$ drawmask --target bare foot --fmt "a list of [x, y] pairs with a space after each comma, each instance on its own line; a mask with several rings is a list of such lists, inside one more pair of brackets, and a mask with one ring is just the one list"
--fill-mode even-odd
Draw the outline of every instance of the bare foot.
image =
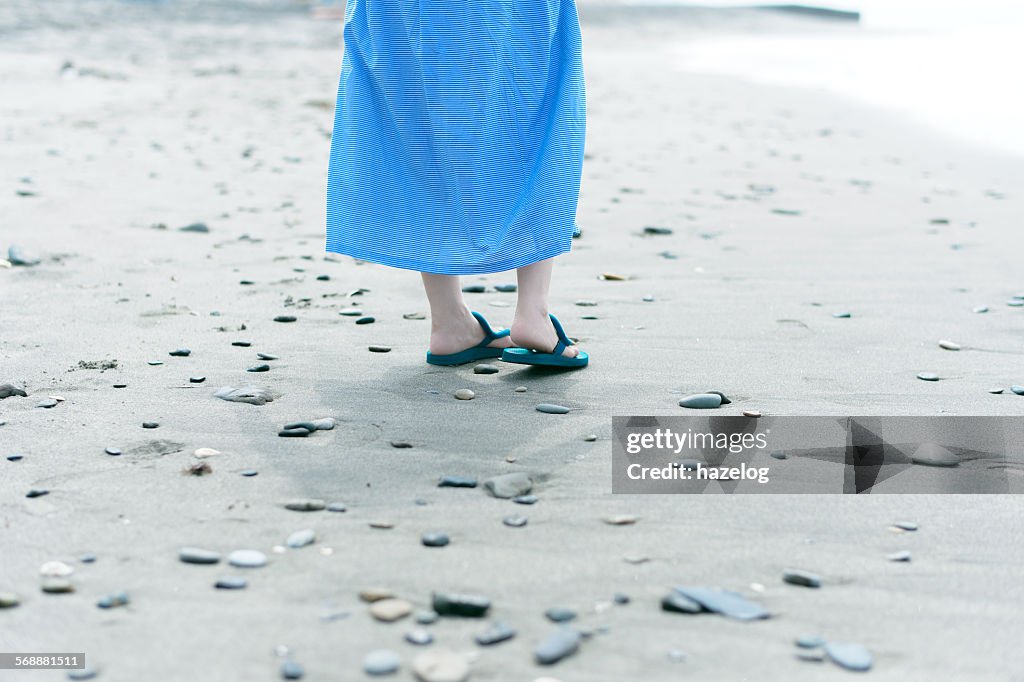
[[[558, 337], [552, 322], [546, 313], [539, 315], [524, 316], [517, 315], [512, 324], [510, 337], [512, 342], [515, 346], [532, 349], [541, 352], [552, 353], [558, 342]], [[561, 354], [566, 357], [576, 357], [580, 350], [574, 345], [565, 348]]]
[[[432, 354], [445, 355], [459, 352], [477, 345], [485, 338], [485, 331], [467, 308], [464, 316], [460, 316], [457, 320], [444, 320], [439, 324], [437, 320], [432, 320], [432, 325], [429, 344], [429, 350]], [[511, 347], [512, 343], [508, 336], [492, 340], [487, 346], [501, 348]]]

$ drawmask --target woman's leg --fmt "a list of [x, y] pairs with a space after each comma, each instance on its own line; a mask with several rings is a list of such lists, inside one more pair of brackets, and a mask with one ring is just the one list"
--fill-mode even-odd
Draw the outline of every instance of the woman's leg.
[[[429, 352], [436, 354], [447, 354], [459, 352], [478, 344], [484, 337], [484, 331], [464, 301], [458, 276], [421, 273], [424, 286], [431, 310], [431, 332], [429, 346]], [[512, 345], [508, 336], [494, 340], [488, 345], [494, 347], [507, 347]]]
[[[553, 263], [553, 259], [547, 259], [518, 269], [518, 299], [510, 336], [513, 344], [520, 347], [529, 348], [543, 352], [553, 352], [558, 340], [554, 327], [548, 316], [548, 296]], [[579, 351], [575, 346], [569, 346], [561, 354], [567, 357], [575, 357]]]

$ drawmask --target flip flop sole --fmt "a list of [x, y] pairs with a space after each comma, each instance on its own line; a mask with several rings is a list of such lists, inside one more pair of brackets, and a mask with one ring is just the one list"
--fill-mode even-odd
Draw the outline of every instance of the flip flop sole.
[[491, 347], [485, 347], [483, 348], [471, 348], [454, 354], [438, 355], [427, 352], [426, 362], [430, 364], [445, 366], [463, 364], [477, 360], [491, 358], [498, 358], [502, 356], [503, 348]]
[[579, 351], [578, 355], [574, 357], [537, 352], [530, 349], [516, 347], [505, 349], [501, 356], [502, 361], [521, 364], [561, 367], [582, 367], [588, 365], [589, 357], [585, 351]]

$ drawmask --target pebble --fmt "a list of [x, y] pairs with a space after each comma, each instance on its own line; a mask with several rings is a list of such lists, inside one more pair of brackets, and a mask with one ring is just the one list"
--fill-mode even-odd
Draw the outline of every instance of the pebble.
[[593, 442], [597, 441], [598, 437], [596, 434], [589, 434], [585, 436], [584, 436], [583, 440], [586, 442]]
[[515, 637], [518, 632], [500, 621], [495, 621], [485, 630], [475, 635], [474, 639], [476, 643], [482, 646], [488, 646], [509, 640]]
[[439, 480], [438, 487], [448, 487], [469, 488], [473, 488], [477, 487], [478, 483], [476, 479], [457, 476], [444, 476]]
[[432, 633], [425, 629], [421, 628], [416, 628], [405, 633], [404, 638], [408, 643], [420, 646], [430, 645], [434, 640]]
[[1024, 396], [1024, 385], [1012, 385], [1011, 390], [1014, 394]]
[[267, 372], [271, 369], [270, 364], [262, 363], [257, 365], [252, 366], [246, 369], [247, 372], [257, 372], [255, 373], [263, 372]]
[[362, 316], [362, 310], [358, 308], [352, 307], [348, 307], [350, 308], [345, 308], [339, 311], [339, 315], [346, 316], [358, 317]]
[[423, 625], [427, 625], [435, 623], [439, 618], [439, 614], [431, 610], [419, 610], [414, 614], [414, 618], [417, 623]]
[[893, 524], [894, 527], [900, 530], [910, 532], [917, 531], [919, 527], [917, 523], [911, 522], [901, 521]]
[[423, 313], [419, 312], [409, 313], [403, 314], [403, 319], [410, 320], [422, 320], [427, 318]]
[[543, 413], [552, 414], [566, 414], [570, 412], [570, 408], [561, 405], [546, 403], [543, 403], [536, 405], [536, 410]]
[[344, 503], [338, 502], [333, 502], [326, 506], [327, 511], [333, 512], [342, 513], [347, 511], [347, 507]]
[[221, 554], [217, 552], [198, 548], [186, 547], [179, 550], [179, 560], [185, 563], [198, 564], [217, 564], [221, 559]]
[[498, 284], [494, 286], [495, 290], [499, 292], [508, 293], [517, 292], [517, 284], [508, 283], [506, 284]]
[[291, 548], [295, 549], [307, 546], [314, 543], [316, 539], [316, 534], [314, 530], [310, 529], [304, 529], [292, 533], [286, 540], [286, 545]]
[[419, 682], [463, 682], [468, 679], [470, 670], [468, 663], [464, 657], [448, 650], [432, 650], [420, 654], [414, 658], [412, 665], [414, 675]]
[[527, 392], [528, 388], [525, 386], [517, 386], [514, 390], [514, 392], [521, 393]]
[[495, 476], [484, 481], [484, 488], [494, 497], [504, 499], [515, 498], [530, 493], [533, 485], [531, 478], [525, 473], [518, 472]]
[[292, 680], [297, 680], [302, 678], [304, 674], [304, 670], [302, 666], [296, 662], [291, 660], [287, 660], [282, 663], [280, 672], [283, 679]]
[[307, 437], [312, 431], [308, 429], [299, 427], [300, 428], [284, 428], [278, 431], [277, 435], [280, 437], [297, 437], [302, 438]]
[[159, 361], [153, 360], [155, 361], [148, 361], [147, 364], [151, 366], [159, 366], [164, 364], [163, 361]]
[[41, 259], [32, 254], [26, 252], [24, 248], [19, 245], [11, 245], [8, 250], [8, 255], [7, 259], [13, 266], [33, 266], [40, 263]]
[[762, 416], [762, 412], [755, 410], [743, 410], [742, 415], [749, 418], [758, 418]]
[[960, 457], [940, 445], [933, 443], [923, 443], [914, 453], [911, 457], [911, 461], [916, 464], [945, 467], [955, 466], [960, 463]]
[[720, 395], [716, 393], [704, 393], [687, 396], [679, 400], [678, 406], [693, 409], [712, 409], [720, 407], [723, 403]]
[[297, 317], [292, 315], [278, 315], [273, 318], [275, 322], [288, 323], [297, 321]]
[[0, 592], [0, 609], [14, 608], [20, 605], [20, 599], [17, 594], [10, 592]]
[[451, 542], [448, 534], [437, 532], [424, 533], [420, 540], [424, 546], [431, 547], [442, 547], [446, 546]]
[[394, 592], [389, 589], [381, 587], [371, 587], [363, 589], [359, 593], [359, 597], [363, 602], [372, 603], [381, 600], [393, 598], [395, 597]]
[[414, 446], [411, 442], [404, 440], [392, 440], [388, 443], [393, 447], [399, 449], [404, 449], [411, 448]]
[[273, 397], [267, 389], [251, 386], [234, 387], [226, 386], [217, 390], [214, 395], [219, 398], [228, 401], [246, 403], [256, 405], [264, 405], [265, 403], [273, 401]]
[[684, 596], [698, 603], [707, 610], [736, 619], [745, 621], [770, 617], [770, 613], [762, 606], [747, 599], [738, 593], [717, 588], [701, 587], [677, 586], [675, 590]]
[[650, 235], [669, 235], [673, 233], [672, 228], [653, 226], [645, 226], [643, 229], [644, 233]]
[[169, 356], [180, 357], [187, 357], [191, 355], [191, 350], [187, 348], [180, 348], [169, 352]]
[[534, 658], [538, 664], [551, 665], [578, 651], [581, 640], [580, 632], [567, 628], [560, 628], [543, 639], [534, 649]]
[[364, 316], [366, 317], [361, 317], [355, 321], [355, 324], [362, 325], [371, 324], [375, 322], [375, 317], [371, 316]]
[[624, 275], [612, 273], [601, 273], [598, 278], [599, 280], [606, 281], [625, 281], [629, 278]]
[[494, 374], [499, 373], [500, 370], [499, 367], [493, 364], [482, 363], [474, 366], [473, 370], [474, 374], [483, 374], [481, 375]]
[[633, 515], [623, 514], [621, 515], [614, 515], [603, 517], [602, 521], [609, 525], [630, 525], [635, 524], [639, 518]]
[[867, 671], [872, 667], [873, 657], [867, 649], [858, 643], [834, 642], [830, 641], [825, 643], [825, 654], [834, 662], [844, 668], [856, 671]]
[[536, 503], [539, 499], [536, 495], [529, 494], [531, 495], [522, 495], [512, 498], [512, 501], [518, 504], [527, 505], [532, 505]]
[[819, 588], [821, 585], [821, 578], [815, 574], [805, 571], [797, 569], [784, 569], [782, 577], [783, 581], [790, 584], [814, 588]]
[[221, 454], [221, 452], [215, 449], [207, 447], [203, 447], [196, 449], [193, 453], [194, 457], [202, 459], [207, 458]]
[[35, 498], [47, 495], [49, 494], [49, 490], [45, 489], [35, 488], [31, 488], [26, 494], [26, 498]]
[[58, 577], [45, 578], [41, 586], [42, 592], [53, 594], [58, 594], [71, 593], [75, 591], [74, 586], [69, 579]]
[[323, 499], [303, 498], [298, 498], [285, 502], [284, 508], [294, 511], [319, 511], [325, 509], [326, 505]]
[[910, 562], [912, 557], [910, 552], [906, 550], [896, 551], [898, 552], [891, 553], [886, 556], [887, 560], [894, 562]]
[[51, 408], [59, 403], [57, 400], [52, 398], [45, 398], [37, 403], [35, 407]]
[[258, 470], [248, 469], [240, 472], [240, 475], [246, 477], [253, 477], [258, 475]]
[[111, 446], [105, 448], [105, 453], [112, 456], [118, 456], [122, 454], [122, 451], [118, 448]]
[[839, 319], [847, 319], [851, 318], [851, 313], [846, 311], [838, 312], [833, 313], [833, 317]]
[[375, 353], [386, 353], [391, 351], [391, 347], [382, 345], [371, 345], [367, 347], [369, 351]]
[[154, 429], [160, 427], [158, 422], [147, 421], [142, 423], [142, 428], [149, 429]]
[[277, 355], [261, 352], [257, 352], [257, 358], [261, 360], [267, 361], [271, 361], [279, 359]]
[[825, 643], [825, 639], [817, 635], [802, 635], [795, 640], [796, 646], [802, 648], [815, 648], [823, 646]]
[[205, 382], [206, 378], [205, 376], [193, 376], [189, 378], [189, 382], [192, 383], [201, 383]]
[[68, 670], [67, 675], [69, 680], [78, 681], [91, 680], [97, 677], [99, 673], [97, 669], [87, 666], [80, 669], [74, 669]]
[[939, 381], [940, 378], [937, 374], [929, 372], [924, 372], [917, 374], [917, 378], [923, 381], [928, 381], [932, 382]]
[[113, 593], [102, 598], [97, 603], [98, 608], [108, 609], [126, 605], [130, 602], [130, 596], [125, 592], [124, 591]]
[[14, 454], [6, 456], [7, 461], [14, 462], [21, 461], [25, 456], [21, 454]]
[[390, 529], [394, 528], [394, 524], [392, 522], [385, 520], [376, 520], [372, 521], [368, 524], [371, 528], [378, 529]]
[[553, 607], [546, 610], [544, 614], [550, 621], [558, 623], [571, 621], [576, 618], [577, 614], [576, 612], [570, 609], [562, 607]]
[[503, 524], [510, 527], [523, 527], [527, 525], [528, 521], [527, 517], [520, 515], [513, 515], [507, 516], [503, 519]]
[[484, 617], [492, 604], [486, 597], [475, 595], [444, 593], [433, 592], [432, 597], [432, 609], [441, 616]]
[[400, 666], [400, 658], [395, 652], [385, 649], [373, 650], [365, 656], [363, 664], [364, 671], [370, 675], [376, 676], [393, 674], [399, 670]]
[[1006, 305], [1012, 307], [1024, 307], [1024, 300], [1014, 298], [1016, 299], [1011, 299], [1006, 302]]
[[244, 568], [256, 568], [265, 566], [267, 562], [267, 558], [265, 554], [257, 550], [242, 549], [231, 552], [228, 556], [228, 563], [234, 566]]
[[938, 343], [941, 348], [947, 350], [953, 351], [957, 351], [961, 350], [961, 346], [954, 342], [946, 340], [940, 340]]
[[780, 451], [774, 451], [770, 453], [771, 457], [776, 459], [783, 460], [788, 459], [787, 453]]
[[453, 396], [457, 399], [462, 400], [470, 400], [474, 398], [476, 394], [470, 389], [466, 388], [462, 388], [455, 391]]
[[386, 622], [393, 622], [408, 616], [412, 611], [412, 604], [405, 600], [393, 597], [386, 597], [388, 598], [379, 599], [372, 601], [369, 611], [373, 617], [379, 621]]
[[252, 344], [252, 342], [247, 340], [237, 340], [232, 342], [231, 346], [242, 347], [250, 347]]
[[226, 576], [218, 579], [215, 583], [215, 588], [220, 589], [232, 590], [245, 589], [249, 583], [246, 578], [239, 576]]
[[985, 313], [989, 312], [989, 307], [984, 305], [980, 306], [978, 306], [974, 308], [973, 308], [972, 312], [977, 313]]
[[466, 285], [462, 287], [462, 292], [467, 293], [485, 293], [486, 289], [485, 285], [473, 284], [475, 285]]

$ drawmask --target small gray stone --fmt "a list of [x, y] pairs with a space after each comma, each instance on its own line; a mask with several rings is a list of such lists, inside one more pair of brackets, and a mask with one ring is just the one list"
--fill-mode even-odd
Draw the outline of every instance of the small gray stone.
[[716, 393], [704, 393], [687, 396], [679, 400], [678, 406], [693, 409], [712, 409], [720, 407], [723, 404], [721, 396]]
[[316, 430], [333, 430], [336, 425], [336, 420], [331, 417], [328, 417], [315, 420], [312, 423]]
[[175, 357], [189, 357], [192, 351], [187, 348], [180, 348], [169, 352], [169, 355]]
[[833, 317], [839, 319], [847, 319], [851, 318], [851, 313], [846, 311], [836, 312], [832, 314]]
[[328, 511], [333, 512], [342, 513], [347, 511], [347, 506], [343, 503], [337, 502], [333, 502], [326, 506]]
[[355, 322], [355, 324], [360, 325], [373, 324], [375, 321], [375, 317], [371, 316], [366, 316], [358, 318]]
[[432, 643], [434, 639], [433, 635], [427, 630], [422, 628], [418, 628], [409, 631], [404, 635], [405, 640], [411, 644], [422, 646], [428, 645]]
[[391, 347], [387, 346], [379, 345], [370, 345], [368, 348], [369, 351], [375, 353], [386, 353], [391, 351]]
[[68, 578], [60, 577], [48, 577], [43, 580], [41, 587], [43, 592], [53, 594], [60, 594], [71, 593], [75, 591], [74, 585]]
[[718, 588], [695, 586], [678, 586], [674, 588], [676, 592], [698, 603], [705, 609], [736, 619], [746, 621], [771, 617], [770, 612], [762, 606], [747, 599], [738, 593]]
[[581, 634], [575, 630], [563, 627], [550, 634], [539, 643], [534, 649], [534, 657], [537, 663], [543, 665], [551, 665], [578, 651], [581, 640]]
[[938, 345], [943, 349], [953, 351], [957, 351], [961, 350], [960, 344], [947, 340], [939, 340]]
[[819, 588], [821, 585], [821, 578], [815, 574], [805, 571], [797, 569], [784, 569], [782, 577], [783, 581], [790, 584], [813, 588]]
[[315, 531], [311, 529], [303, 529], [293, 533], [287, 538], [285, 543], [288, 547], [296, 549], [307, 546], [314, 543], [316, 539]]
[[98, 608], [108, 609], [126, 605], [130, 602], [130, 596], [124, 591], [113, 593], [102, 598], [97, 603]]
[[924, 381], [935, 382], [941, 380], [938, 374], [930, 372], [923, 372], [916, 375], [918, 379]]
[[472, 285], [466, 285], [462, 287], [462, 292], [467, 293], [485, 293], [486, 289], [485, 285], [474, 284]]
[[283, 679], [290, 680], [295, 680], [302, 679], [304, 672], [303, 667], [295, 661], [287, 660], [282, 663], [281, 670], [281, 675]]
[[494, 286], [495, 290], [499, 292], [508, 293], [517, 292], [517, 284], [508, 283], [506, 284], [498, 284]]
[[26, 267], [36, 265], [40, 263], [41, 259], [33, 254], [31, 254], [19, 245], [10, 245], [8, 251], [8, 256], [7, 260], [14, 266], [22, 266]]
[[272, 318], [276, 322], [285, 323], [289, 323], [297, 321], [297, 317], [293, 315], [279, 315]]
[[1006, 390], [1002, 387], [992, 387], [994, 388], [989, 388], [988, 391], [991, 394], [1001, 394]]
[[240, 472], [240, 475], [244, 477], [253, 477], [258, 475], [258, 470], [248, 469]]
[[670, 612], [692, 614], [700, 613], [704, 611], [703, 607], [697, 602], [674, 591], [662, 598], [661, 603], [662, 610]]
[[257, 372], [255, 373], [263, 372], [267, 372], [271, 369], [269, 364], [262, 363], [262, 364], [255, 365], [247, 368], [246, 372]]
[[566, 414], [572, 411], [568, 407], [555, 404], [545, 403], [537, 404], [535, 409], [540, 412], [550, 414]]
[[79, 669], [74, 669], [68, 670], [67, 675], [68, 679], [76, 682], [95, 679], [99, 673], [97, 669], [89, 666]]
[[520, 472], [495, 476], [484, 481], [484, 487], [491, 495], [498, 498], [507, 499], [518, 497], [530, 493], [532, 489], [532, 479], [525, 473]]
[[215, 588], [219, 589], [232, 590], [245, 589], [249, 583], [246, 578], [239, 576], [226, 576], [218, 579], [215, 583]]
[[432, 607], [435, 612], [443, 616], [484, 617], [491, 606], [490, 600], [482, 596], [475, 595], [444, 593], [433, 592], [432, 597]]
[[414, 659], [412, 664], [414, 676], [418, 682], [463, 682], [469, 677], [469, 666], [465, 658], [453, 652], [445, 650], [430, 650], [417, 655]]
[[262, 552], [255, 550], [242, 549], [231, 552], [228, 556], [228, 562], [234, 566], [244, 568], [258, 568], [266, 565], [267, 561], [266, 555]]
[[551, 621], [558, 623], [567, 622], [575, 619], [577, 615], [576, 612], [570, 609], [562, 607], [553, 607], [546, 610], [544, 615]]
[[499, 621], [495, 621], [485, 630], [475, 635], [474, 639], [480, 646], [488, 646], [512, 639], [517, 635], [516, 630]]
[[1010, 388], [1013, 393], [1017, 395], [1024, 396], [1024, 385], [1012, 385]]
[[903, 550], [888, 554], [886, 557], [889, 561], [896, 562], [910, 562], [912, 557], [910, 552], [906, 550]]
[[417, 623], [423, 625], [427, 625], [435, 623], [439, 619], [439, 615], [437, 612], [430, 610], [420, 610], [415, 613], [414, 618]]
[[365, 656], [363, 664], [364, 670], [367, 674], [374, 676], [388, 675], [397, 672], [400, 667], [400, 658], [395, 652], [385, 649], [373, 650]]
[[12, 592], [0, 592], [0, 609], [13, 608], [19, 606], [20, 602], [18, 595]]
[[826, 640], [822, 637], [817, 635], [802, 635], [795, 640], [796, 646], [802, 648], [815, 648], [823, 646]]
[[37, 403], [35, 407], [47, 408], [51, 408], [57, 405], [59, 401], [53, 398], [45, 398]]
[[631, 600], [628, 594], [617, 592], [613, 595], [613, 600], [615, 604], [624, 605], [630, 603]]
[[477, 479], [457, 476], [443, 476], [438, 483], [438, 487], [448, 487], [469, 488], [473, 488], [477, 487], [478, 483]]
[[429, 547], [442, 547], [446, 546], [451, 542], [448, 534], [437, 532], [424, 533], [421, 539], [423, 545]]
[[217, 564], [221, 559], [221, 554], [217, 552], [198, 548], [186, 547], [179, 550], [179, 560], [186, 563], [197, 564]]
[[825, 653], [835, 663], [847, 669], [857, 671], [867, 671], [873, 666], [873, 658], [870, 652], [864, 647], [858, 643], [836, 642], [830, 641], [825, 644]]
[[146, 429], [154, 429], [159, 427], [159, 423], [150, 421], [147, 421], [142, 423], [142, 427]]
[[917, 531], [919, 527], [917, 523], [904, 521], [893, 523], [893, 526], [901, 530], [910, 532]]
[[528, 495], [522, 495], [512, 498], [512, 501], [518, 504], [527, 505], [532, 505], [536, 503], [540, 499], [535, 495], [530, 494]]
[[774, 451], [770, 453], [770, 457], [780, 460], [784, 460], [789, 458], [786, 452], [780, 451]]
[[475, 392], [470, 389], [466, 388], [455, 390], [454, 397], [459, 400], [471, 400], [476, 396]]
[[26, 494], [26, 498], [35, 498], [44, 496], [49, 494], [49, 490], [40, 488], [31, 488]]
[[473, 367], [474, 374], [482, 374], [482, 375], [499, 373], [500, 370], [498, 366], [493, 364], [483, 363], [477, 365]]
[[528, 521], [527, 517], [520, 515], [512, 515], [504, 518], [503, 520], [503, 524], [510, 527], [523, 527], [527, 525]]
[[122, 454], [122, 451], [118, 448], [111, 446], [105, 447], [105, 453], [112, 456], [118, 456]]

